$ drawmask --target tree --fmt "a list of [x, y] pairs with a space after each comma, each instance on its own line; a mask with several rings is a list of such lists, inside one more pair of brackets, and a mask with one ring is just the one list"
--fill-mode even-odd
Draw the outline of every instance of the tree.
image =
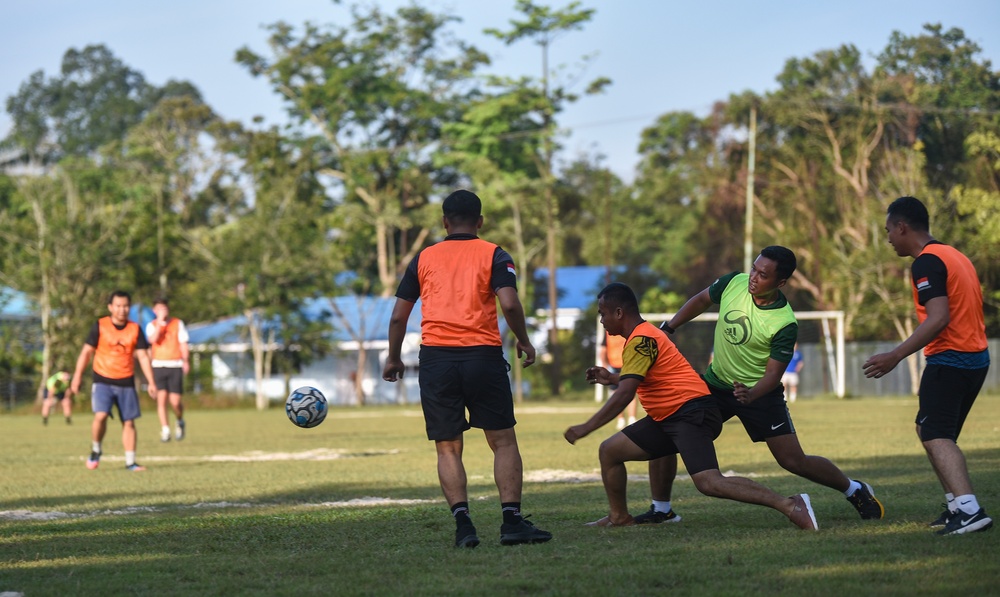
[[[580, 9], [580, 2], [572, 2], [562, 9], [555, 9], [526, 0], [517, 0], [516, 10], [524, 15], [524, 20], [510, 20], [511, 30], [505, 31], [491, 28], [485, 31], [509, 45], [524, 39], [532, 40], [542, 49], [541, 89], [539, 106], [541, 122], [541, 153], [535, 156], [535, 168], [540, 175], [545, 208], [544, 219], [546, 230], [546, 262], [548, 270], [549, 340], [549, 349], [555, 374], [550, 376], [551, 390], [556, 395], [560, 394], [562, 383], [560, 367], [558, 330], [555, 323], [558, 306], [557, 279], [556, 272], [559, 261], [558, 239], [560, 235], [558, 201], [555, 195], [555, 179], [553, 159], [556, 148], [555, 141], [555, 115], [564, 103], [577, 99], [566, 88], [553, 84], [553, 74], [549, 67], [549, 50], [554, 41], [567, 32], [579, 29], [593, 17], [594, 9]], [[587, 93], [597, 93], [611, 81], [600, 77], [588, 86]]]
[[[322, 28], [307, 22], [300, 35], [287, 23], [271, 25], [270, 59], [243, 48], [237, 54], [237, 59], [252, 75], [265, 77], [287, 101], [289, 113], [298, 121], [303, 144], [312, 144], [324, 178], [336, 183], [329, 193], [348, 210], [353, 225], [340, 232], [355, 237], [358, 247], [370, 240], [376, 259], [374, 274], [381, 294], [390, 295], [400, 274], [428, 237], [434, 219], [426, 211], [431, 196], [441, 188], [455, 183], [456, 172], [434, 168], [434, 158], [443, 123], [458, 119], [458, 108], [471, 85], [473, 71], [487, 61], [486, 56], [462, 42], [446, 44], [446, 26], [456, 18], [433, 14], [417, 6], [406, 6], [389, 16], [377, 8], [353, 8], [351, 26]], [[369, 251], [358, 251], [359, 262], [348, 265], [367, 266]]]
[[47, 79], [42, 71], [36, 71], [20, 87], [18, 93], [8, 98], [5, 106], [15, 125], [5, 141], [5, 145], [20, 148], [30, 165], [50, 164], [67, 155], [83, 156], [92, 154], [105, 144], [122, 139], [130, 128], [141, 121], [145, 113], [165, 97], [190, 96], [200, 100], [200, 94], [191, 83], [170, 80], [162, 89], [148, 83], [142, 73], [127, 66], [104, 45], [90, 45], [81, 50], [70, 48], [63, 56], [60, 76]]
[[292, 145], [274, 129], [265, 131], [235, 131], [227, 141], [227, 149], [240, 155], [242, 171], [253, 192], [247, 201], [248, 209], [224, 225], [213, 228], [207, 246], [214, 258], [204, 270], [200, 286], [206, 296], [230, 312], [241, 312], [245, 319], [253, 353], [257, 409], [267, 409], [268, 401], [263, 391], [264, 380], [270, 376], [271, 358], [283, 347], [289, 347], [295, 338], [313, 341], [315, 353], [322, 353], [324, 341], [315, 324], [300, 318], [299, 310], [307, 299], [325, 296], [335, 288], [334, 277], [341, 269], [342, 256], [327, 234], [337, 224], [327, 208], [327, 199], [317, 178], [318, 163], [310, 150]]

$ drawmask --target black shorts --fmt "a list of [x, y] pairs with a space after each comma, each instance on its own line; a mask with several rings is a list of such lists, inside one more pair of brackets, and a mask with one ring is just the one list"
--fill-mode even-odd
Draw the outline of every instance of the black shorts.
[[[485, 358], [478, 356], [469, 359], [421, 360], [418, 377], [422, 407], [428, 440], [451, 440], [472, 427], [488, 430], [499, 430], [512, 428], [517, 423], [514, 417], [512, 393], [508, 376], [509, 366], [498, 349], [497, 356]], [[470, 417], [466, 421], [466, 409]]]
[[47, 399], [51, 397], [58, 400], [62, 400], [66, 398], [67, 394], [65, 390], [57, 393], [51, 394], [47, 387], [43, 391], [43, 398]]
[[919, 408], [915, 421], [919, 428], [921, 442], [936, 439], [944, 439], [957, 440], [966, 419], [984, 383], [989, 367], [978, 369], [964, 369], [943, 365], [927, 364], [923, 372], [919, 389]]
[[165, 390], [169, 393], [174, 394], [183, 394], [183, 372], [182, 368], [176, 367], [158, 367], [153, 369], [154, 380], [158, 390]]
[[738, 403], [732, 390], [716, 387], [705, 380], [725, 422], [734, 416], [738, 417], [753, 442], [761, 442], [769, 438], [796, 433], [784, 398], [784, 387], [780, 384], [772, 391], [758, 398], [748, 405]]
[[713, 441], [721, 433], [723, 421], [718, 410], [707, 397], [691, 401], [683, 405], [677, 412], [658, 422], [647, 416], [622, 430], [623, 434], [644, 451], [656, 458], [673, 454], [680, 454], [689, 475], [693, 475], [703, 471], [719, 468]]

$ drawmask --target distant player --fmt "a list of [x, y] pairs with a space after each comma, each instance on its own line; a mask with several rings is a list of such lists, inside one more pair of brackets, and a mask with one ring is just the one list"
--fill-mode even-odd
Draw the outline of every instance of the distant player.
[[956, 249], [934, 239], [929, 233], [929, 215], [924, 204], [914, 197], [901, 197], [889, 204], [885, 225], [889, 242], [899, 256], [914, 258], [911, 268], [913, 296], [919, 324], [909, 337], [890, 352], [873, 355], [862, 365], [867, 378], [880, 378], [892, 370], [902, 359], [923, 348], [926, 361], [919, 388], [919, 409], [915, 421], [917, 434], [944, 490], [947, 509], [929, 526], [942, 528], [938, 533], [942, 535], [962, 534], [991, 529], [993, 522], [980, 505], [972, 487], [965, 456], [957, 444], [959, 434], [985, 380], [990, 362], [985, 326], [981, 285], [974, 266], [966, 256]]
[[86, 463], [87, 468], [93, 470], [97, 468], [102, 454], [102, 441], [107, 429], [107, 421], [116, 407], [122, 424], [122, 441], [125, 452], [125, 466], [128, 471], [144, 471], [145, 467], [136, 463], [137, 432], [134, 421], [141, 415], [134, 377], [134, 361], [138, 359], [142, 372], [147, 377], [149, 393], [155, 397], [157, 391], [148, 353], [149, 346], [141, 327], [128, 319], [131, 302], [130, 293], [118, 289], [109, 296], [108, 308], [110, 315], [102, 318], [94, 324], [81, 350], [69, 390], [75, 395], [79, 393], [84, 369], [93, 357], [93, 380], [91, 399], [94, 416], [92, 427], [92, 449]]
[[796, 402], [801, 370], [804, 368], [804, 360], [796, 342], [793, 352], [791, 360], [789, 361], [785, 371], [781, 378], [781, 383], [787, 390], [787, 401], [791, 403]]
[[663, 331], [642, 319], [634, 292], [625, 284], [611, 283], [598, 294], [598, 311], [607, 333], [626, 338], [621, 373], [615, 374], [602, 367], [593, 367], [587, 370], [588, 381], [605, 385], [617, 384], [618, 388], [607, 402], [585, 423], [570, 427], [563, 436], [572, 444], [609, 422], [641, 391], [638, 398], [649, 415], [603, 441], [599, 451], [602, 477], [609, 503], [609, 515], [591, 524], [597, 526], [628, 526], [636, 523], [628, 511], [626, 497], [627, 476], [625, 462], [644, 461], [680, 453], [697, 489], [705, 495], [769, 507], [779, 511], [804, 530], [818, 530], [807, 493], [785, 498], [750, 479], [734, 476], [723, 476], [720, 472], [713, 441], [720, 434], [723, 423], [722, 416], [705, 383]]
[[71, 377], [69, 373], [64, 371], [59, 371], [49, 377], [46, 381], [42, 406], [42, 411], [43, 425], [47, 425], [49, 414], [54, 407], [56, 402], [61, 402], [65, 418], [66, 424], [72, 424], [72, 412], [73, 402], [71, 396], [66, 395]]
[[167, 300], [161, 297], [153, 302], [153, 310], [156, 317], [146, 325], [146, 335], [151, 348], [152, 368], [158, 390], [156, 397], [158, 415], [161, 426], [161, 442], [168, 442], [171, 438], [169, 422], [168, 403], [176, 418], [175, 438], [179, 441], [184, 439], [185, 435], [184, 407], [182, 401], [184, 375], [189, 373], [189, 336], [183, 320], [171, 317]]

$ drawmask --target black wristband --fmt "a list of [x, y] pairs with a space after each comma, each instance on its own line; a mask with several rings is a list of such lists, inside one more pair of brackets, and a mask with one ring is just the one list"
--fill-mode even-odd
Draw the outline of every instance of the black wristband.
[[670, 326], [667, 322], [663, 322], [660, 326], [660, 329], [666, 332], [671, 335], [675, 333], [675, 329]]

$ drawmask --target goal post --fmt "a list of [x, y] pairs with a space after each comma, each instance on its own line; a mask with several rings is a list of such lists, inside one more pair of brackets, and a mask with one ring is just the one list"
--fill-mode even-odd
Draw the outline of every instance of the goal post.
[[[840, 310], [794, 312], [798, 323], [800, 348], [808, 346], [813, 356], [824, 361], [824, 380], [822, 384], [824, 391], [831, 391], [839, 398], [846, 396], [845, 347], [845, 325], [844, 312]], [[711, 348], [715, 324], [719, 317], [718, 312], [705, 312], [686, 323], [684, 328], [671, 338], [697, 371], [703, 372], [711, 357]], [[600, 352], [605, 332], [598, 316], [596, 321], [595, 344], [595, 364], [600, 365]], [[656, 325], [673, 318], [675, 313], [641, 313], [642, 318]], [[595, 387], [595, 401], [599, 402], [604, 399], [605, 388], [598, 383]]]

